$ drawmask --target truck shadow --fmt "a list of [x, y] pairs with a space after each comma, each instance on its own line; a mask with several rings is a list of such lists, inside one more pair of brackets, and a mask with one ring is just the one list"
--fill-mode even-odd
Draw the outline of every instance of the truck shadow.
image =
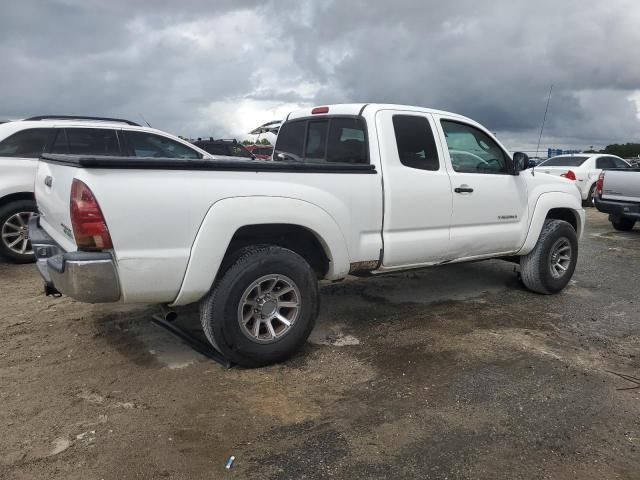
[[[402, 321], [399, 311], [415, 316], [429, 311], [431, 305], [455, 304], [510, 289], [522, 289], [514, 272], [514, 265], [503, 261], [492, 260], [483, 262], [450, 265], [362, 279], [351, 277], [339, 283], [321, 285], [321, 311], [308, 343], [296, 359], [317, 348], [354, 345], [359, 343], [359, 329], [391, 321]], [[177, 338], [151, 322], [151, 316], [160, 311], [159, 306], [130, 307], [123, 306], [114, 311], [94, 317], [99, 336], [119, 352], [138, 365], [175, 369], [184, 368], [196, 362], [207, 359]], [[206, 343], [200, 324], [198, 305], [175, 308], [178, 317], [175, 324]]]

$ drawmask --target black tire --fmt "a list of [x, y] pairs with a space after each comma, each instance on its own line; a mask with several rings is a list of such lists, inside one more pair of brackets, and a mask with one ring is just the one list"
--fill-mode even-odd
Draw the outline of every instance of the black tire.
[[[17, 237], [4, 238], [3, 232], [13, 234], [17, 232], [13, 227], [9, 227], [7, 222], [17, 214], [24, 213], [34, 213], [38, 211], [35, 200], [17, 200], [0, 207], [0, 255], [14, 263], [31, 263], [35, 261], [35, 257], [32, 252], [23, 254], [12, 249], [10, 245]], [[27, 248], [31, 248], [29, 243]]]
[[595, 196], [595, 192], [596, 184], [594, 183], [591, 187], [589, 191], [587, 199], [582, 202], [582, 206], [585, 207], [595, 207], [595, 199], [594, 201]]
[[[567, 222], [561, 220], [547, 219], [544, 224], [537, 243], [532, 251], [520, 259], [522, 283], [530, 290], [542, 294], [555, 294], [565, 288], [574, 273], [577, 262], [578, 252], [578, 246], [577, 235], [573, 227]], [[558, 254], [555, 250], [557, 245], [562, 245], [563, 240], [570, 246], [569, 257], [564, 271], [558, 276], [557, 270], [552, 267], [552, 259], [557, 258]]]
[[[314, 272], [307, 262], [297, 253], [281, 247], [269, 245], [261, 245], [243, 248], [200, 303], [200, 314], [203, 331], [212, 345], [231, 361], [241, 366], [251, 368], [268, 365], [284, 361], [304, 345], [315, 324], [319, 309], [319, 297], [318, 284]], [[241, 302], [251, 285], [258, 280], [271, 275], [277, 275], [293, 282], [299, 295], [299, 307], [295, 320], [281, 338], [267, 340], [271, 343], [259, 343], [241, 328], [239, 313]]]
[[611, 221], [612, 225], [616, 230], [621, 231], [630, 231], [633, 229], [636, 222], [634, 219], [624, 218], [620, 218], [618, 219], [612, 219]]

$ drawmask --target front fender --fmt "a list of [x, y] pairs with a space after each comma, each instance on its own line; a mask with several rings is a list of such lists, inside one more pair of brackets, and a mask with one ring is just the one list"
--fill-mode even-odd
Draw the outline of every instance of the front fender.
[[207, 293], [211, 287], [234, 234], [244, 226], [264, 224], [287, 224], [305, 227], [317, 236], [329, 260], [329, 269], [325, 279], [337, 279], [345, 277], [348, 273], [350, 264], [346, 240], [337, 223], [326, 211], [316, 205], [302, 200], [283, 197], [250, 196], [252, 197], [237, 197], [222, 199], [210, 207], [199, 229], [192, 247], [185, 275], [179, 293], [172, 305], [183, 305], [195, 302]]
[[534, 208], [528, 232], [525, 241], [523, 245], [516, 255], [526, 255], [534, 248], [537, 242], [548, 214], [553, 209], [565, 209], [569, 210], [574, 214], [577, 224], [577, 235], [580, 239], [584, 231], [585, 213], [578, 196], [563, 192], [556, 192], [542, 193], [538, 198]]

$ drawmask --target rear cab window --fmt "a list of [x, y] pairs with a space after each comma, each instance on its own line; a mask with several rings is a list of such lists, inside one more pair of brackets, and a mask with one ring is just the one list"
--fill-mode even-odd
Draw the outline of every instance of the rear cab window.
[[274, 159], [282, 161], [294, 161], [308, 163], [363, 164], [369, 163], [365, 121], [360, 117], [356, 117], [326, 116], [328, 117], [299, 119], [284, 123], [280, 129], [274, 150]]

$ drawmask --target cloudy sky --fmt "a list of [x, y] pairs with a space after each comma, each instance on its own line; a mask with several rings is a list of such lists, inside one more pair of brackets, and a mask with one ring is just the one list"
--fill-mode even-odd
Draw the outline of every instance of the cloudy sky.
[[16, 118], [45, 113], [123, 116], [140, 122], [143, 115], [154, 127], [184, 136], [246, 137], [246, 132], [260, 123], [280, 118], [296, 107], [341, 102], [383, 102], [429, 106], [469, 115], [497, 133], [510, 148], [535, 148], [550, 83], [554, 88], [542, 145], [597, 147], [616, 142], [640, 141], [640, 3], [636, 0], [437, 0], [315, 0], [180, 0], [0, 0], [0, 118]]

